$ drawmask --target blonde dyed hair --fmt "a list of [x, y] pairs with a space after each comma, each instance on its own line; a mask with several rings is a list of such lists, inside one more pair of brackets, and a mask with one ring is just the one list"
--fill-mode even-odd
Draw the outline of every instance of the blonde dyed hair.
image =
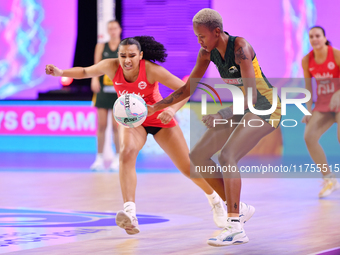
[[223, 31], [223, 23], [221, 15], [216, 11], [212, 9], [208, 8], [204, 8], [197, 13], [196, 14], [193, 18], [192, 22], [198, 24], [206, 26], [210, 31], [214, 30], [216, 27], [220, 28], [221, 31]]

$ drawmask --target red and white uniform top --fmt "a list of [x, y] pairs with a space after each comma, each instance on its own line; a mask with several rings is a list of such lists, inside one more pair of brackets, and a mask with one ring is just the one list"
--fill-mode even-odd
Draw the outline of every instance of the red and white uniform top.
[[[126, 94], [135, 94], [141, 96], [147, 104], [152, 105], [162, 100], [163, 99], [159, 91], [158, 81], [152, 84], [148, 82], [146, 72], [145, 65], [145, 61], [143, 58], [140, 62], [140, 66], [138, 78], [135, 82], [130, 83], [125, 80], [122, 67], [119, 65], [118, 69], [113, 80], [113, 84], [116, 91], [119, 97]], [[164, 111], [165, 109], [158, 111], [152, 115], [147, 117], [145, 121], [143, 122], [142, 126], [146, 127], [149, 126], [167, 128], [173, 127], [177, 125], [177, 121], [173, 118], [168, 124], [163, 124], [157, 117], [160, 113]]]
[[340, 73], [340, 69], [335, 60], [332, 47], [328, 45], [328, 52], [326, 60], [321, 64], [317, 64], [315, 61], [313, 49], [309, 54], [309, 71], [312, 77], [316, 78], [317, 86], [317, 100], [314, 107], [313, 111], [326, 112], [330, 112], [334, 111], [329, 108], [330, 101], [334, 93], [340, 89], [340, 84], [339, 79]]

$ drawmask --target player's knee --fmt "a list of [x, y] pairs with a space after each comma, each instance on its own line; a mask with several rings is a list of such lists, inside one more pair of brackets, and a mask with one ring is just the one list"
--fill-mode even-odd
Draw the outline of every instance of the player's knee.
[[195, 165], [201, 165], [203, 157], [201, 157], [203, 156], [198, 154], [201, 154], [195, 147], [194, 149], [190, 151], [189, 155], [191, 162]]
[[120, 161], [122, 164], [127, 163], [133, 161], [133, 159], [137, 158], [138, 152], [140, 152], [133, 147], [131, 146], [124, 146], [120, 148], [120, 152], [119, 155]]
[[304, 137], [305, 142], [307, 146], [309, 145], [313, 145], [319, 140], [310, 132], [305, 132]]
[[189, 165], [181, 168], [180, 170], [182, 173], [182, 174], [188, 178], [190, 178], [190, 163]]
[[230, 149], [224, 149], [224, 150], [220, 152], [218, 156], [218, 160], [221, 166], [232, 165], [238, 164], [236, 158]]
[[106, 127], [107, 127], [107, 123], [103, 122], [104, 123], [98, 123], [98, 126], [97, 131], [100, 133], [105, 133]]

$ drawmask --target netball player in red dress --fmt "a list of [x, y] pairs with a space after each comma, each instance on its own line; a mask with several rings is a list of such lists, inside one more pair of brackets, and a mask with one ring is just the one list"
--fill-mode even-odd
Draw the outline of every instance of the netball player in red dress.
[[329, 195], [335, 190], [340, 188], [340, 185], [336, 179], [334, 174], [329, 169], [325, 153], [318, 141], [324, 132], [326, 132], [336, 121], [338, 124], [338, 138], [340, 142], [340, 85], [339, 81], [340, 69], [340, 51], [330, 46], [329, 42], [326, 38], [324, 28], [316, 26], [309, 30], [309, 38], [313, 50], [303, 58], [302, 65], [304, 73], [306, 88], [312, 93], [311, 77], [315, 77], [317, 84], [317, 100], [312, 112], [312, 99], [307, 103], [307, 107], [313, 116], [304, 116], [302, 122], [306, 123], [305, 135], [304, 136], [307, 147], [314, 162], [321, 165], [324, 180], [323, 187], [319, 194], [319, 197], [324, 197]]
[[[65, 70], [61, 70], [52, 65], [46, 65], [46, 73], [52, 75], [69, 77], [80, 79], [100, 76], [105, 74], [112, 79], [116, 90], [119, 96], [127, 93], [133, 93], [141, 96], [150, 105], [162, 100], [158, 87], [158, 82], [163, 84], [174, 90], [179, 88], [185, 84], [161, 66], [154, 63], [155, 61], [164, 62], [167, 55], [163, 45], [155, 41], [153, 37], [144, 36], [140, 37], [128, 38], [120, 42], [118, 53], [118, 59], [109, 59], [103, 60], [92, 66], [84, 68], [78, 67]], [[190, 177], [190, 166], [189, 151], [182, 132], [175, 119], [173, 118], [176, 112], [187, 102], [188, 98], [164, 110], [156, 112], [156, 114], [149, 116], [141, 126], [134, 128], [119, 128], [120, 154], [119, 173], [120, 181], [124, 203], [124, 210], [117, 213], [116, 220], [117, 225], [125, 229], [128, 234], [135, 234], [140, 232], [136, 215], [135, 195], [137, 180], [135, 165], [138, 153], [142, 148], [146, 141], [148, 133], [152, 134], [156, 141], [165, 152], [169, 156], [176, 166], [185, 176]], [[215, 224], [219, 227], [224, 227], [227, 219], [227, 214], [224, 208], [222, 200], [218, 195], [202, 177], [192, 179], [205, 193], [213, 210]], [[250, 218], [248, 211], [241, 212], [241, 221], [244, 222]]]

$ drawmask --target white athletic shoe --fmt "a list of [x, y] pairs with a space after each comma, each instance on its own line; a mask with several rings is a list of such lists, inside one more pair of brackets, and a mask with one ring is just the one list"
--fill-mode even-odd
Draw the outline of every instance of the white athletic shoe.
[[[227, 225], [228, 227], [228, 221], [227, 223], [228, 218], [227, 211], [224, 209], [223, 202], [222, 202], [221, 206], [220, 203], [213, 205], [211, 205], [212, 207], [213, 212], [214, 216], [213, 216], [216, 226], [220, 228], [226, 228]], [[252, 206], [242, 202], [240, 202], [240, 211], [239, 215], [240, 221], [241, 226], [243, 227], [246, 222], [252, 217], [255, 212], [255, 208]]]
[[334, 191], [340, 188], [340, 184], [339, 183], [335, 177], [334, 175], [330, 175], [332, 176], [328, 178], [324, 178], [324, 180], [322, 184], [323, 188], [322, 189], [319, 193], [319, 198], [325, 197], [329, 195]]
[[249, 239], [246, 234], [243, 228], [239, 222], [231, 222], [229, 217], [228, 220], [228, 224], [224, 230], [217, 236], [208, 240], [207, 243], [212, 246], [224, 246], [241, 244], [246, 243], [250, 240]]
[[113, 159], [110, 165], [109, 170], [113, 172], [118, 172], [119, 170], [119, 155], [114, 155]]
[[90, 167], [91, 170], [96, 171], [101, 171], [105, 170], [105, 167], [103, 158], [99, 158], [97, 157], [93, 164]]
[[252, 217], [255, 212], [255, 207], [252, 206], [242, 202], [240, 202], [240, 215], [239, 213], [240, 223], [242, 227], [243, 227], [246, 222], [247, 221]]
[[136, 216], [131, 214], [129, 211], [119, 211], [116, 216], [116, 225], [126, 230], [126, 233], [130, 235], [138, 234], [140, 231], [138, 224], [138, 220]]
[[213, 219], [217, 227], [222, 228], [224, 228], [228, 219], [227, 211], [225, 209], [224, 204], [221, 198], [219, 198], [219, 202], [215, 204], [212, 204], [209, 199], [209, 204], [211, 205], [213, 213]]

